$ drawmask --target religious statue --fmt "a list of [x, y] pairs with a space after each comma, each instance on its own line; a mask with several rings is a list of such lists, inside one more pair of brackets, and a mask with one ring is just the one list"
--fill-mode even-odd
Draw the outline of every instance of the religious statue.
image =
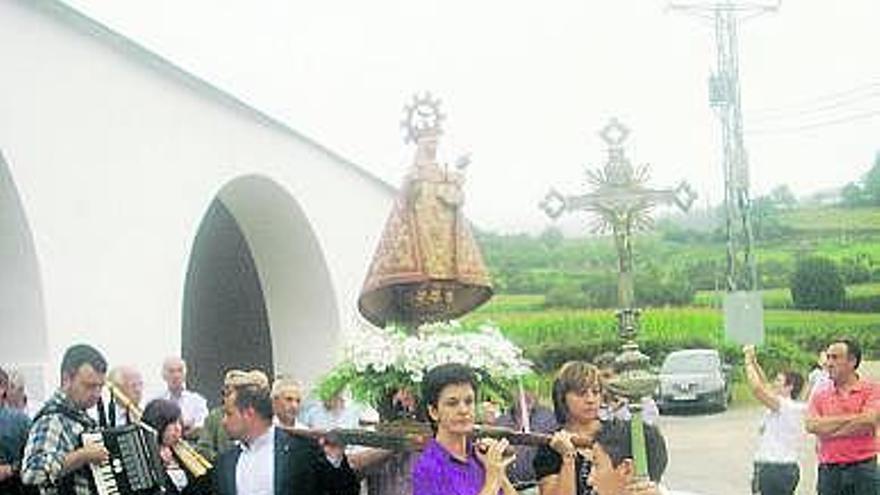
[[461, 170], [454, 170], [437, 162], [436, 153], [444, 115], [439, 111], [439, 102], [428, 93], [421, 97], [415, 96], [411, 104], [405, 107], [405, 118], [402, 125], [406, 133], [406, 142], [416, 143], [416, 152], [413, 166], [405, 178], [375, 254], [358, 302], [360, 312], [368, 320], [381, 328], [393, 322], [413, 329], [424, 323], [449, 320], [464, 314], [488, 300], [493, 293], [483, 260], [468, 223], [462, 214], [464, 177]]

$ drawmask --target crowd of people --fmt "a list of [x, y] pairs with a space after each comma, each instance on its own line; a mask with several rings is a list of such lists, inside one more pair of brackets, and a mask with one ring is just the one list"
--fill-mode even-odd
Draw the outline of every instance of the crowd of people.
[[[427, 420], [433, 433], [416, 453], [343, 445], [327, 432], [337, 428], [359, 428], [366, 416], [341, 395], [307, 404], [302, 384], [289, 376], [271, 379], [261, 370], [229, 370], [224, 377], [219, 406], [209, 411], [207, 399], [186, 387], [186, 362], [173, 356], [162, 363], [163, 392], [146, 401], [142, 374], [131, 365], [110, 368], [99, 350], [82, 344], [67, 348], [61, 363], [61, 384], [31, 418], [26, 412], [27, 396], [20, 376], [0, 370], [0, 494], [91, 495], [98, 492], [90, 467], [107, 463], [110, 455], [104, 445], [83, 442], [83, 433], [134, 423], [152, 431], [161, 471], [162, 493], [240, 495], [301, 493], [322, 494], [510, 495], [532, 490], [541, 495], [652, 495], [673, 493], [660, 484], [668, 460], [665, 441], [657, 425], [657, 407], [648, 399], [639, 405], [648, 473], [638, 475], [631, 440], [634, 423], [626, 400], [611, 393], [616, 371], [612, 361], [601, 355], [596, 364], [576, 360], [562, 365], [552, 384], [552, 410], [525, 389], [515, 390], [508, 412], [479, 401], [476, 373], [465, 364], [452, 363], [429, 370], [423, 379], [419, 405], [412, 390], [398, 390], [389, 396], [389, 411], [402, 418]], [[781, 370], [770, 380], [759, 362], [754, 346], [743, 348], [744, 373], [754, 397], [766, 408], [754, 457], [753, 493], [764, 495], [794, 495], [801, 475], [798, 463], [805, 430], [815, 436], [818, 471], [816, 491], [819, 495], [880, 495], [880, 478], [877, 467], [880, 386], [860, 375], [861, 349], [855, 340], [839, 339], [821, 353], [821, 365], [806, 380], [793, 370]], [[511, 445], [508, 439], [475, 435], [479, 424], [505, 427], [507, 431], [544, 434], [541, 446]]]

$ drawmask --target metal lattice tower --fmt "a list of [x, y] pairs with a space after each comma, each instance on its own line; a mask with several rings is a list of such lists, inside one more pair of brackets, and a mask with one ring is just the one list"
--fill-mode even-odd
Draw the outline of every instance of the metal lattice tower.
[[725, 224], [727, 244], [726, 273], [726, 290], [730, 292], [738, 290], [754, 291], [758, 289], [756, 261], [753, 249], [753, 236], [750, 207], [748, 157], [744, 146], [738, 62], [738, 24], [757, 15], [778, 10], [781, 0], [770, 3], [727, 0], [669, 3], [669, 9], [692, 14], [711, 21], [714, 25], [717, 61], [715, 71], [709, 78], [709, 103], [719, 117], [722, 133], [723, 169], [725, 189]]

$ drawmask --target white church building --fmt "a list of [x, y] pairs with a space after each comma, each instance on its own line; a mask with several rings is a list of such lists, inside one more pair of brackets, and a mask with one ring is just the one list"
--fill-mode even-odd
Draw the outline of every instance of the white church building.
[[214, 395], [226, 367], [259, 367], [312, 382], [340, 356], [341, 344], [357, 327], [356, 299], [396, 189], [268, 115], [177, 66], [61, 2], [53, 0], [5, 0], [0, 3], [0, 365], [24, 370], [32, 399], [40, 401], [57, 385], [60, 359], [66, 346], [84, 341], [102, 350], [111, 364], [131, 364], [141, 369], [148, 383], [158, 384], [162, 358], [182, 354], [190, 363], [190, 387]]

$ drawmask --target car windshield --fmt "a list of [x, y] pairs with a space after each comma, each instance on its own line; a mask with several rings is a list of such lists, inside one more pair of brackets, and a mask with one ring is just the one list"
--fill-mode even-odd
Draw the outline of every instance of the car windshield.
[[718, 360], [717, 356], [710, 354], [679, 354], [668, 356], [664, 362], [661, 369], [661, 373], [697, 373], [710, 371], [718, 368]]

